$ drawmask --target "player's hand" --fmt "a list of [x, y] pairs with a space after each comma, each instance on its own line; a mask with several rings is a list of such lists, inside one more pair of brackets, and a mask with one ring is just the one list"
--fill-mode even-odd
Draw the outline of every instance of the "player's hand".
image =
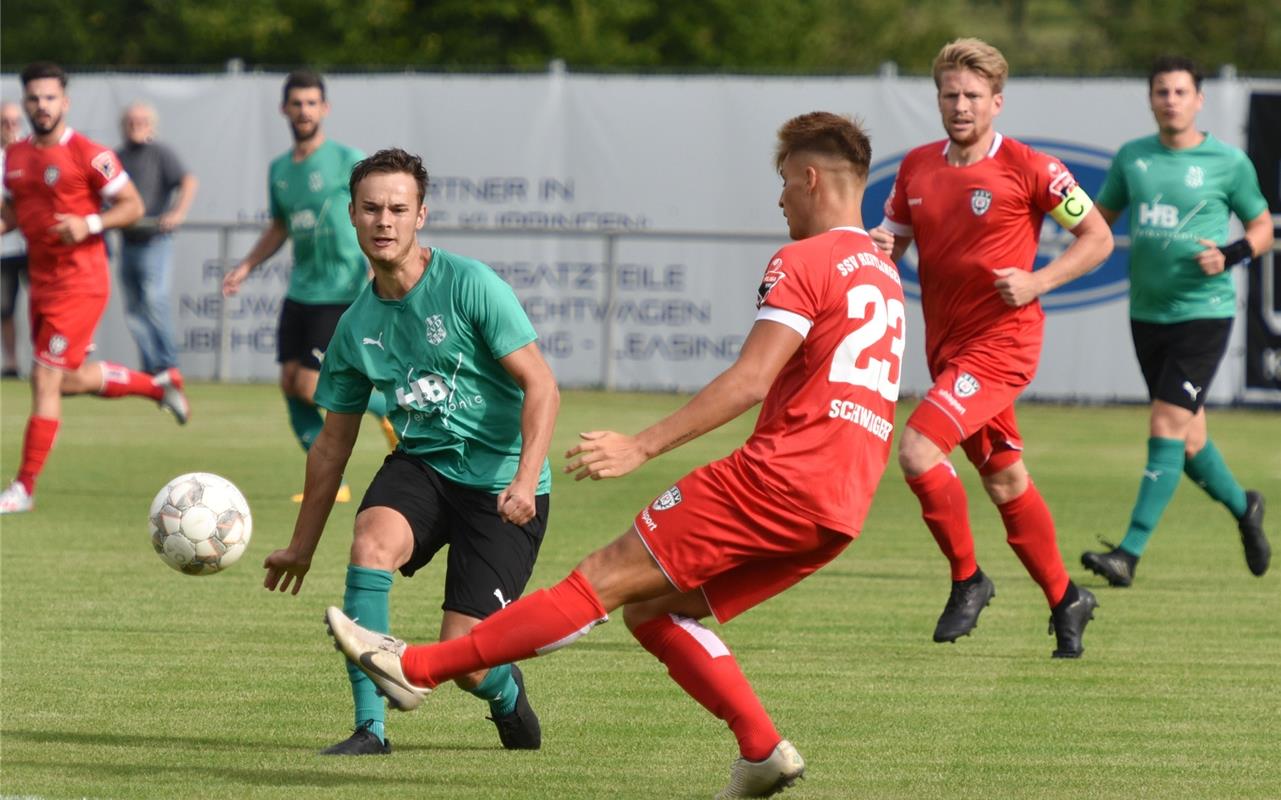
[[249, 274], [250, 268], [247, 263], [242, 262], [224, 276], [222, 287], [222, 293], [224, 297], [234, 296], [238, 291], [241, 284]]
[[882, 225], [878, 225], [868, 232], [874, 243], [878, 248], [888, 254], [892, 254], [895, 239], [894, 234]]
[[160, 215], [157, 219], [157, 229], [163, 233], [168, 233], [179, 227], [184, 220], [183, 215], [171, 211]]
[[994, 286], [1001, 298], [1009, 307], [1021, 307], [1037, 299], [1042, 292], [1039, 279], [1033, 272], [1013, 267], [993, 269], [993, 274], [998, 277], [994, 282]]
[[590, 477], [594, 480], [620, 477], [632, 471], [647, 461], [649, 457], [644, 451], [635, 437], [611, 431], [592, 431], [580, 434], [581, 442], [566, 452], [566, 458], [573, 459], [564, 468], [565, 473], [577, 472], [575, 481]]
[[63, 244], [74, 244], [84, 241], [89, 235], [88, 224], [82, 216], [59, 213], [55, 213], [56, 224], [49, 229]]
[[501, 519], [515, 525], [523, 525], [533, 519], [536, 513], [535, 498], [535, 486], [521, 486], [514, 482], [498, 495], [497, 502], [497, 510]]
[[1224, 254], [1214, 241], [1206, 239], [1198, 239], [1198, 244], [1206, 248], [1197, 255], [1198, 265], [1205, 275], [1210, 276], [1222, 273], [1226, 266]]
[[264, 561], [263, 566], [266, 570], [264, 586], [268, 591], [276, 591], [279, 584], [279, 592], [289, 591], [292, 584], [292, 594], [297, 595], [302, 586], [304, 578], [311, 565], [310, 558], [304, 558], [288, 549], [280, 549], [269, 554]]

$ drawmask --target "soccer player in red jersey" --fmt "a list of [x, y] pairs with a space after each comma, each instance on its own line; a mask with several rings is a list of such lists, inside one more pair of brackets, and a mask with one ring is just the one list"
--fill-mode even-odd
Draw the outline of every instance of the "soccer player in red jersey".
[[[112, 150], [82, 136], [67, 125], [66, 74], [57, 64], [37, 61], [22, 71], [23, 104], [34, 134], [9, 146], [5, 153], [4, 202], [0, 209], [0, 231], [20, 228], [28, 244], [30, 325], [34, 352], [32, 371], [32, 412], [26, 427], [21, 464], [16, 480], [0, 494], [0, 514], [32, 510], [36, 480], [53, 445], [61, 415], [61, 395], [92, 393], [111, 398], [132, 395], [152, 398], [184, 424], [189, 412], [180, 374], [174, 369], [154, 377], [110, 362], [86, 361], [95, 329], [107, 304], [109, 289], [108, 262], [102, 234], [105, 229], [129, 226], [144, 214], [141, 198]], [[111, 206], [101, 211], [104, 200]]]
[[724, 458], [692, 471], [640, 512], [624, 535], [585, 558], [563, 582], [520, 599], [475, 626], [467, 636], [435, 645], [416, 646], [360, 628], [334, 607], [326, 619], [344, 654], [372, 678], [394, 706], [408, 711], [432, 688], [461, 674], [546, 653], [579, 638], [621, 605], [625, 624], [641, 645], [663, 663], [676, 684], [730, 727], [741, 750], [722, 798], [769, 796], [803, 775], [804, 762], [793, 746], [781, 737], [726, 645], [698, 620], [714, 615], [721, 624], [793, 585], [838, 556], [858, 533], [889, 457], [905, 330], [903, 294], [897, 272], [862, 228], [860, 207], [870, 164], [870, 142], [857, 124], [845, 117], [817, 111], [789, 120], [779, 131], [776, 164], [784, 182], [780, 201], [793, 242], [779, 250], [767, 264], [757, 298], [758, 314], [735, 362], [678, 410], [635, 436], [608, 431], [583, 432], [566, 468], [578, 478], [616, 478], [762, 404], [755, 428], [745, 444]]
[[[953, 589], [933, 635], [936, 642], [951, 642], [971, 632], [996, 589], [977, 565], [963, 486], [946, 456], [959, 445], [978, 470], [987, 493], [1003, 518], [1008, 542], [1047, 598], [1057, 645], [1053, 657], [1074, 658], [1083, 654], [1082, 633], [1098, 604], [1091, 593], [1071, 583], [1057, 545], [1053, 519], [1021, 459], [1022, 445], [1013, 403], [1034, 376], [1041, 348], [1044, 314], [1037, 298], [1096, 267], [1112, 252], [1110, 229], [1062, 162], [997, 132], [992, 123], [1001, 110], [1008, 65], [999, 51], [978, 39], [958, 39], [943, 47], [932, 67], [946, 139], [912, 149], [901, 163], [882, 223], [872, 234], [896, 261], [914, 239], [917, 246], [928, 365], [934, 384], [908, 420], [899, 442], [899, 461], [909, 485], [920, 501], [924, 521], [951, 564]], [[1070, 246], [1043, 268], [1032, 272], [1043, 218], [1047, 213], [1075, 236]]]

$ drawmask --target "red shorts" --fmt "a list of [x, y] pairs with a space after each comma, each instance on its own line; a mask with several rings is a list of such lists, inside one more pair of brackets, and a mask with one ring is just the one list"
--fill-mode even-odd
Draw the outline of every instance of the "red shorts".
[[969, 459], [982, 475], [989, 475], [1001, 471], [1020, 459], [1023, 448], [1014, 409], [1015, 398], [1026, 388], [1027, 382], [1016, 378], [1017, 383], [1010, 383], [1011, 375], [996, 375], [969, 364], [948, 363], [937, 376], [933, 385], [906, 424], [925, 436], [946, 454], [952, 452], [959, 443]]
[[845, 534], [819, 525], [776, 496], [761, 493], [750, 475], [744, 475], [736, 454], [690, 472], [635, 517], [634, 527], [669, 581], [682, 593], [700, 588], [715, 618], [723, 623], [794, 585], [838, 556], [853, 539]]
[[92, 344], [94, 332], [107, 306], [108, 294], [60, 295], [39, 298], [32, 296], [30, 303], [30, 326], [35, 361], [45, 366], [66, 371], [74, 371], [82, 365]]

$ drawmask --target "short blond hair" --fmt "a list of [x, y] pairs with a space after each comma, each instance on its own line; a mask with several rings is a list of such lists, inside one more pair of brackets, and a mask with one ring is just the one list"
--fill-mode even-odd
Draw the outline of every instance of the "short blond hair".
[[991, 45], [977, 38], [959, 38], [945, 45], [934, 60], [932, 73], [937, 89], [940, 85], [942, 73], [949, 71], [965, 69], [982, 76], [987, 80], [994, 94], [1000, 94], [1003, 90], [1009, 71], [1008, 63], [999, 50]]

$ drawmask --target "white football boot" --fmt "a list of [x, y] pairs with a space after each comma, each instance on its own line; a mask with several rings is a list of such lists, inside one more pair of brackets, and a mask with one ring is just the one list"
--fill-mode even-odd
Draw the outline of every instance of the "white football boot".
[[34, 504], [33, 496], [29, 494], [25, 486], [21, 482], [14, 480], [0, 495], [0, 514], [27, 512], [33, 510]]
[[158, 404], [172, 413], [180, 425], [185, 425], [188, 421], [190, 413], [189, 403], [184, 391], [184, 382], [181, 374], [176, 368], [171, 368], [153, 377], [153, 381], [155, 385], [163, 387], [164, 393]]
[[335, 639], [335, 647], [372, 680], [394, 709], [408, 712], [418, 706], [432, 689], [413, 685], [404, 674], [400, 659], [407, 648], [407, 643], [388, 635], [368, 630], [355, 623], [339, 608], [331, 606], [326, 610], [325, 619], [330, 635]]
[[740, 758], [732, 764], [730, 781], [727, 787], [716, 795], [716, 800], [730, 800], [734, 798], [760, 798], [772, 796], [791, 786], [804, 775], [805, 767], [804, 760], [792, 744], [784, 738], [764, 761], [753, 762]]

